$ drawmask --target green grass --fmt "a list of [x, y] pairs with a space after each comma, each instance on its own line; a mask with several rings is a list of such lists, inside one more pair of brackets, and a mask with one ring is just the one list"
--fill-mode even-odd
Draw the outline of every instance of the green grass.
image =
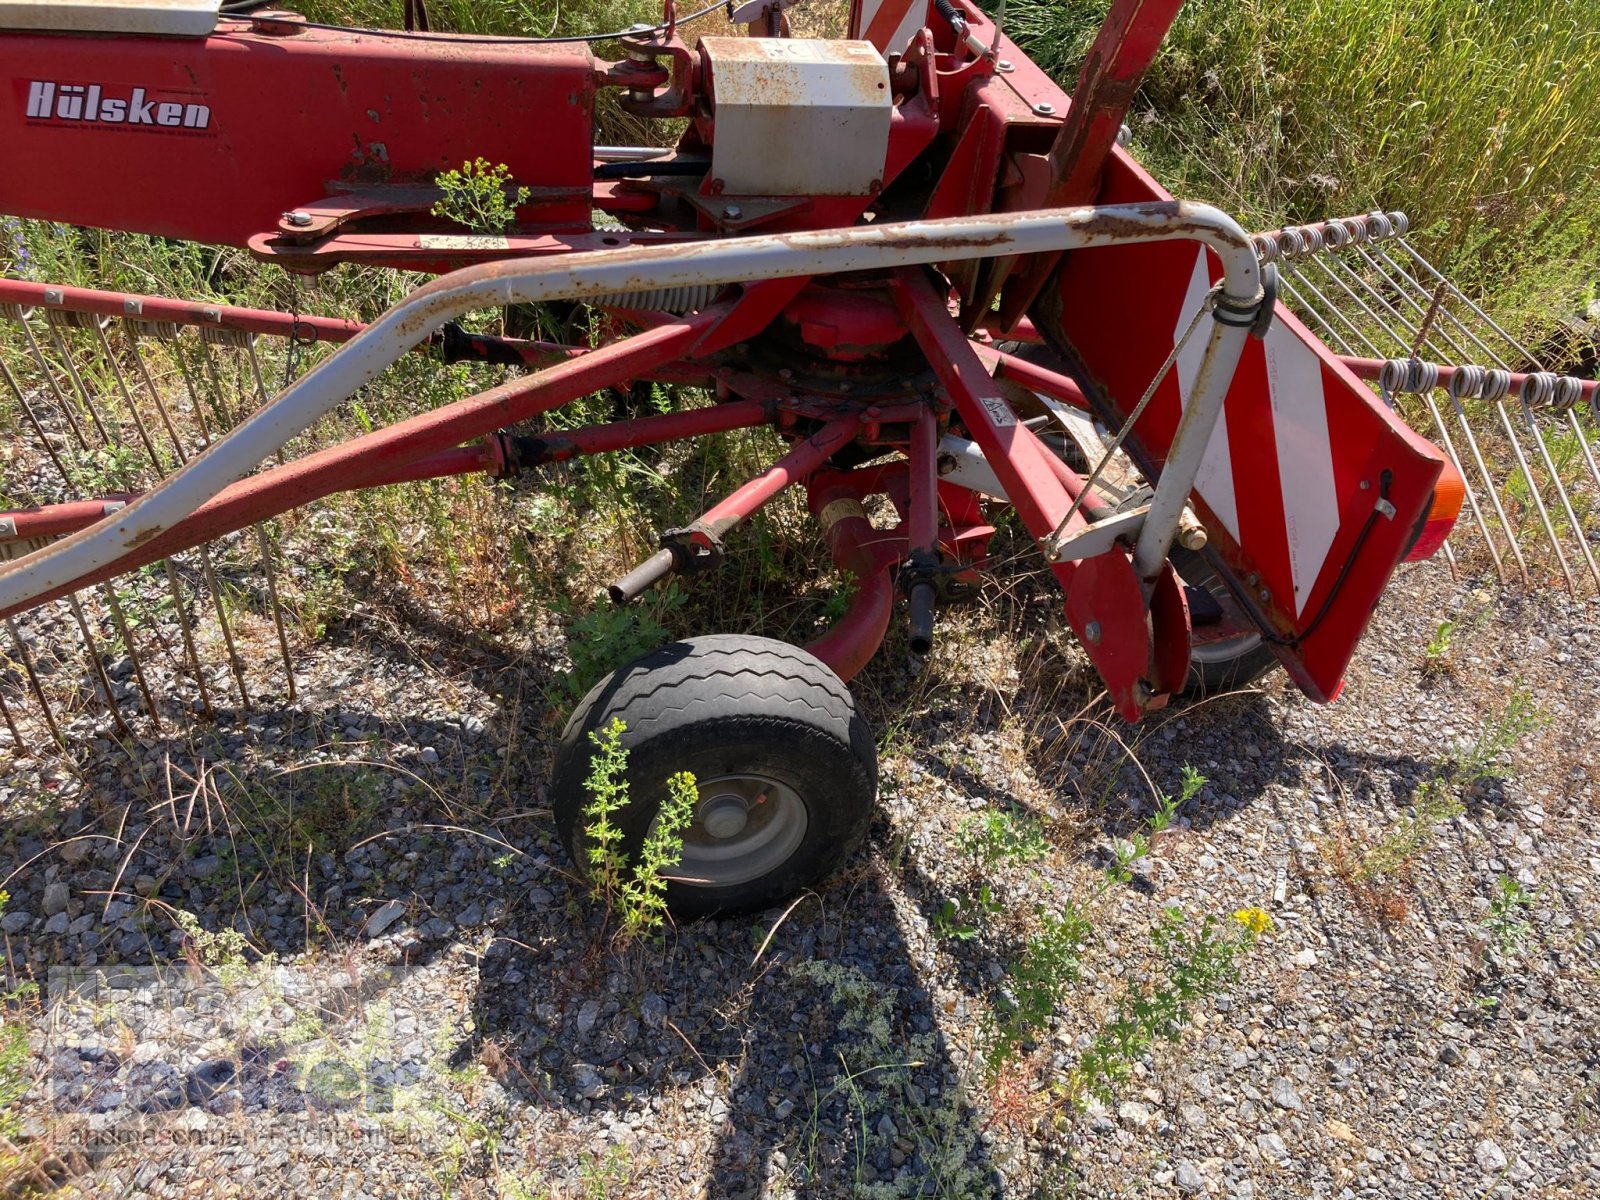
[[[1380, 207], [1407, 210], [1420, 242], [1467, 291], [1484, 290], [1496, 311], [1528, 331], [1582, 306], [1600, 275], [1600, 122], [1592, 118], [1600, 77], [1600, 8], [1586, 0], [1192, 0], [1184, 6], [1133, 108], [1134, 152], [1171, 192], [1217, 203], [1257, 229]], [[1104, 0], [1015, 0], [1007, 6], [1006, 27], [1026, 52], [1070, 89], [1106, 8]]]

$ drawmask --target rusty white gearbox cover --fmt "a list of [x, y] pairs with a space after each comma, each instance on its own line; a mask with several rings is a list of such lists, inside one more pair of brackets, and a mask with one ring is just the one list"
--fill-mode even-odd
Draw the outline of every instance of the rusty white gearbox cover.
[[92, 33], [116, 33], [184, 37], [204, 37], [212, 33], [217, 26], [220, 0], [0, 0], [0, 29]]
[[888, 143], [892, 105], [887, 64], [875, 47], [866, 41], [750, 38], [703, 38], [699, 45], [709, 66], [714, 118], [713, 177], [723, 182], [723, 195], [866, 195], [881, 187]]

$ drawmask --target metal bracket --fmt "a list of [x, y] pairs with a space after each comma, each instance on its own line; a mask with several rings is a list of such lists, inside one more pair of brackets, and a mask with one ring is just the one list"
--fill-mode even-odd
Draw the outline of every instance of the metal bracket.
[[1146, 504], [1098, 521], [1074, 536], [1058, 540], [1046, 539], [1043, 546], [1047, 558], [1053, 562], [1080, 560], [1097, 556], [1111, 550], [1120, 538], [1137, 539], [1152, 505]]

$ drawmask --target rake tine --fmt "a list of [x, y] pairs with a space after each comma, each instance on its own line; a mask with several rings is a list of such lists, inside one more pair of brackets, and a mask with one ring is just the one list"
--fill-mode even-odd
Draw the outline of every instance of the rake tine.
[[1504, 402], [1509, 389], [1509, 372], [1497, 369], [1485, 374], [1483, 398], [1492, 402], [1528, 486], [1529, 496], [1552, 545], [1571, 594], [1576, 595], [1576, 586], [1568, 563], [1547, 511], [1536, 480], [1529, 466], [1526, 455], [1514, 429]]
[[63, 478], [70, 478], [68, 471], [20, 386], [2, 358], [0, 361], [0, 375], [17, 402], [26, 420], [33, 430], [40, 444]]
[[[1508, 517], [1469, 421], [1462, 401], [1465, 396], [1476, 395], [1486, 386], [1487, 374], [1479, 368], [1457, 370], [1447, 389], [1459, 424], [1468, 443], [1474, 462], [1483, 478], [1486, 490], [1507, 537], [1510, 550], [1517, 563], [1524, 586], [1531, 586], [1530, 574], [1515, 534], [1515, 528]], [[1485, 527], [1486, 539], [1492, 544]]]
[[[180, 465], [188, 461], [182, 441], [169, 412], [152, 378], [139, 345], [140, 326], [148, 326], [153, 324], [126, 319], [123, 326], [124, 335], [145, 389], [154, 403]], [[176, 336], [176, 326], [172, 326], [172, 336]]]
[[[1317, 313], [1320, 322], [1331, 334], [1332, 326], [1321, 318], [1320, 312], [1308, 304], [1290, 281], [1302, 282], [1352, 334], [1376, 357], [1385, 357], [1356, 325], [1347, 318], [1336, 304], [1332, 303], [1312, 281], [1290, 263], [1282, 262], [1280, 272], [1280, 280], [1301, 305]], [[1343, 337], [1336, 337], [1337, 341], [1348, 346]], [[1347, 348], [1345, 353], [1354, 353]]]
[[[1463, 490], [1476, 523], [1492, 558], [1499, 581], [1504, 582], [1506, 577], [1503, 563], [1490, 532], [1474, 490], [1468, 481], [1459, 455], [1456, 450], [1440, 411], [1430, 390], [1423, 397], [1447, 453], [1455, 464], [1463, 482]], [[1449, 560], [1453, 573], [1455, 568], [1453, 554]]]
[[22, 735], [11, 714], [9, 707], [5, 702], [3, 694], [0, 694], [0, 716], [11, 733], [16, 757], [22, 757], [24, 752]]
[[103, 358], [123, 399], [136, 431], [150, 458], [152, 468], [159, 474], [162, 470], [162, 462], [133, 398], [132, 394], [120, 369], [105, 332], [106, 326], [110, 324], [110, 317], [92, 322], [92, 328]]
[[18, 652], [18, 658], [41, 710], [48, 728], [59, 749], [65, 753], [67, 744], [56, 721], [50, 704], [41, 686], [32, 657], [13, 619], [7, 617], [5, 623]]
[[194, 641], [193, 632], [179, 580], [172, 562], [170, 558], [162, 561], [173, 598], [182, 640], [191, 671], [199, 690], [201, 701], [207, 714], [215, 714]]
[[199, 327], [200, 338], [199, 343], [205, 370], [211, 384], [214, 401], [214, 411], [220, 424], [229, 429], [237, 424], [239, 417], [237, 412], [230, 414], [226, 402], [226, 391], [222, 383], [210, 347], [214, 340], [221, 344], [226, 344], [214, 335], [220, 332], [206, 327]]
[[[1386, 399], [1401, 391], [1419, 394], [1428, 408], [1448, 453], [1461, 475], [1465, 494], [1501, 580], [1505, 579], [1504, 568], [1493, 535], [1480, 507], [1442, 415], [1433, 397], [1433, 392], [1437, 384], [1437, 371], [1432, 365], [1415, 360], [1386, 360], [1380, 375], [1380, 388]], [[1447, 390], [1472, 451], [1472, 456], [1518, 561], [1525, 583], [1527, 579], [1527, 570], [1517, 549], [1511, 526], [1493, 486], [1493, 481], [1462, 409], [1461, 396], [1477, 394], [1482, 382], [1482, 368], [1460, 368], [1452, 377]]]
[[257, 524], [255, 528], [269, 599], [271, 605], [281, 657], [284, 664], [287, 683], [287, 698], [292, 704], [296, 698], [296, 692], [293, 666], [282, 609], [277, 588], [273, 562], [274, 552], [263, 524]]
[[0, 313], [19, 324], [35, 364], [55, 399], [59, 409], [72, 431], [81, 449], [88, 451], [87, 440], [38, 343], [33, 334], [29, 322], [33, 309], [11, 304], [0, 305]]
[[158, 710], [144, 672], [142, 661], [136, 647], [122, 607], [109, 583], [101, 584], [115, 628], [126, 650], [133, 669], [137, 685], [143, 698], [148, 716], [158, 732], [162, 728]]
[[1590, 446], [1588, 436], [1584, 431], [1573, 409], [1569, 406], [1565, 412], [1569, 427], [1577, 441], [1597, 488], [1600, 488], [1600, 467], [1597, 463]]
[[77, 594], [67, 596], [67, 602], [82, 635], [89, 662], [103, 692], [105, 704], [113, 720], [126, 737], [131, 739], [133, 734], [118, 708], [112, 686], [101, 659], [99, 646], [91, 631]]
[[202, 566], [202, 570], [222, 632], [231, 668], [241, 700], [241, 706], [247, 710], [251, 704], [244, 676], [243, 664], [237, 651], [230, 624], [225, 611], [225, 606], [210, 554], [206, 546], [197, 547]]
[[55, 310], [46, 310], [47, 327], [51, 340], [74, 387], [102, 440], [102, 445], [110, 445], [112, 441], [90, 392], [77, 369], [70, 350], [60, 332], [62, 314]]
[[1564, 512], [1572, 528], [1589, 571], [1600, 590], [1600, 568], [1596, 564], [1568, 494], [1561, 480], [1534, 416], [1532, 404], [1549, 404], [1554, 398], [1556, 376], [1548, 373], [1536, 373], [1527, 377], [1518, 395], [1519, 405], [1533, 436]]

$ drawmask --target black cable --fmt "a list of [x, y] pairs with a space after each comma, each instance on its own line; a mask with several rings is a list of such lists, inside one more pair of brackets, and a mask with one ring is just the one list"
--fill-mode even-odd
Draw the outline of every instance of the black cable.
[[[467, 35], [395, 31], [309, 21], [299, 23], [308, 28], [394, 38], [415, 41], [431, 41], [461, 44], [573, 44], [617, 40], [626, 36], [664, 32], [669, 27], [665, 23], [644, 29], [591, 34], [549, 37], [498, 35]], [[686, 24], [725, 7], [725, 0], [720, 0], [677, 20], [676, 25]], [[257, 0], [238, 0], [237, 12], [250, 12], [257, 6]], [[260, 6], [265, 6], [266, 0], [261, 0]]]
[[1291, 648], [1297, 647], [1313, 634], [1327, 615], [1342, 589], [1347, 577], [1357, 561], [1360, 552], [1380, 516], [1392, 516], [1394, 510], [1390, 508], [1386, 515], [1383, 510], [1388, 503], [1388, 495], [1392, 482], [1393, 472], [1386, 468], [1380, 473], [1379, 488], [1379, 502], [1369, 514], [1338, 575], [1318, 611], [1302, 633], [1292, 638], [1284, 638], [1262, 630], [1262, 640], [1274, 645]]

